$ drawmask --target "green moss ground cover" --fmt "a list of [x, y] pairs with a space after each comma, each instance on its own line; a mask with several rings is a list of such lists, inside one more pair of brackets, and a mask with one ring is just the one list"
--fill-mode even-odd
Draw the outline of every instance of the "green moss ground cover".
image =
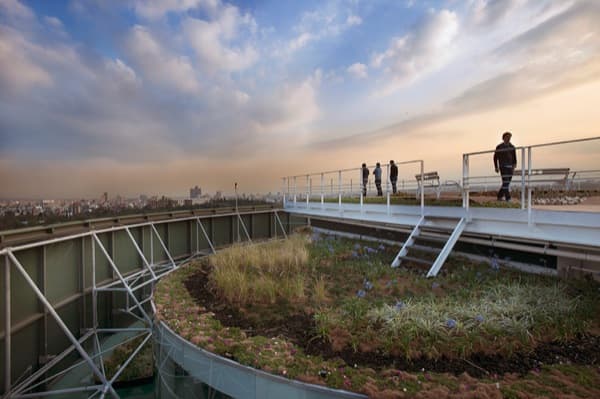
[[[600, 321], [600, 291], [597, 283], [590, 281], [564, 281], [476, 264], [452, 257], [436, 279], [425, 279], [421, 270], [391, 269], [389, 265], [398, 247], [313, 235], [296, 235], [290, 240], [247, 246], [238, 246], [222, 251], [216, 256], [193, 262], [161, 281], [155, 292], [156, 315], [183, 337], [196, 345], [250, 366], [295, 379], [363, 393], [379, 398], [422, 397], [523, 398], [536, 397], [600, 397], [600, 369], [594, 361], [572, 362], [566, 357], [558, 361], [545, 361], [514, 368], [509, 360], [503, 372], [494, 372], [494, 363], [477, 363], [479, 359], [492, 359], [498, 363], [537, 351], [549, 344], [559, 347], [581, 337], [592, 337], [594, 342]], [[204, 286], [213, 303], [210, 307], [192, 287], [194, 281]], [[477, 378], [452, 367], [462, 362], [479, 370]], [[238, 326], [217, 315], [215, 309], [232, 314], [242, 321]], [[303, 318], [312, 321], [299, 326], [305, 331], [289, 331], [295, 320]], [[439, 364], [451, 364], [450, 370], [439, 371]], [[432, 365], [416, 369], [415, 364]], [[323, 348], [323, 353], [316, 353], [315, 348]]]

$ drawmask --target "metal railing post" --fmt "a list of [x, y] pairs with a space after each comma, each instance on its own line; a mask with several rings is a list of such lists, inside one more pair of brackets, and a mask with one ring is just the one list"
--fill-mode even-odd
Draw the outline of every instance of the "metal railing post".
[[361, 167], [359, 170], [359, 178], [360, 198], [360, 213], [362, 214], [364, 211], [363, 205], [364, 201], [364, 194], [366, 189], [366, 185], [364, 184], [363, 175], [362, 177], [363, 172]]
[[421, 159], [420, 164], [421, 186], [420, 195], [420, 200], [421, 216], [424, 216], [424, 189], [423, 185], [424, 181], [424, 163]]
[[323, 211], [324, 207], [324, 173], [321, 173], [321, 208]]
[[4, 392], [7, 393], [11, 390], [11, 381], [12, 377], [11, 364], [12, 359], [11, 356], [11, 294], [10, 271], [10, 260], [8, 255], [5, 255], [4, 285], [5, 293], [5, 320], [4, 324], [5, 334], [4, 343], [5, 349], [5, 381]]
[[293, 179], [294, 180], [293, 185], [293, 200], [294, 208], [296, 208], [297, 200], [296, 187], [297, 189], [297, 179], [295, 175]]
[[528, 183], [527, 185], [528, 197], [527, 201], [528, 205], [527, 204], [528, 212], [528, 225], [531, 226], [533, 225], [532, 214], [532, 189], [531, 184], [532, 162], [532, 150], [531, 146], [527, 148], [528, 150]]
[[286, 178], [283, 178], [282, 195], [283, 193], [283, 206], [285, 209], [286, 203]]
[[342, 170], [338, 171], [338, 201], [339, 209], [341, 212], [342, 204], [342, 193], [341, 189], [342, 179]]
[[469, 192], [470, 188], [469, 175], [469, 154], [463, 154], [463, 180], [462, 184], [463, 186], [463, 207], [468, 213], [469, 209]]
[[521, 210], [525, 209], [526, 192], [525, 177], [525, 171], [526, 167], [525, 158], [525, 148], [521, 148]]
[[387, 175], [386, 182], [386, 191], [389, 195], [390, 176], [390, 170], [389, 164], [386, 164], [386, 177]]
[[306, 176], [306, 183], [307, 187], [306, 196], [306, 207], [308, 210], [309, 206], [309, 201], [311, 188], [310, 187], [310, 178], [308, 174]]

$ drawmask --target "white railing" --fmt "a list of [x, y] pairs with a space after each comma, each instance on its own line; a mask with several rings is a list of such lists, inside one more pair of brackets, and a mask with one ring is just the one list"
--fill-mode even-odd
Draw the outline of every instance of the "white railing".
[[[293, 206], [297, 207], [299, 202], [305, 202], [308, 209], [312, 198], [320, 200], [321, 208], [324, 209], [325, 203], [325, 198], [338, 198], [338, 209], [342, 211], [342, 197], [360, 197], [360, 210], [363, 212], [364, 199], [362, 177], [362, 168], [358, 167], [304, 174], [300, 175], [283, 177], [283, 194], [284, 205], [288, 200], [293, 202]], [[401, 178], [402, 167], [409, 165], [419, 165], [418, 173], [423, 181], [424, 169], [424, 160], [412, 160], [394, 163], [398, 166], [399, 172], [397, 184], [397, 192], [416, 194], [420, 200], [421, 213], [424, 213], [424, 189], [420, 189], [417, 179], [408, 177]], [[382, 177], [382, 194], [385, 193], [388, 215], [390, 211], [391, 182], [390, 177], [390, 164], [380, 164], [385, 173]], [[374, 178], [370, 178], [366, 186], [367, 193], [375, 191]], [[376, 165], [367, 165], [371, 175]]]
[[[559, 156], [558, 160], [542, 160], [542, 156], [538, 157], [538, 162], [534, 158], [534, 154], [541, 153], [541, 147], [549, 148], [585, 142], [595, 142], [600, 144], [600, 137], [587, 138], [525, 146], [515, 147], [518, 164], [517, 170], [513, 177], [512, 185], [519, 188], [521, 208], [523, 210], [527, 209], [529, 221], [531, 225], [532, 194], [534, 190], [545, 190], [557, 188], [563, 190], [592, 189], [596, 190], [600, 188], [600, 170], [595, 169], [589, 170], [571, 170], [568, 166], [569, 160]], [[489, 157], [488, 163], [493, 161], [490, 155], [494, 154], [496, 150], [481, 151], [463, 154], [463, 177], [462, 181], [463, 197], [463, 207], [468, 211], [469, 207], [470, 193], [486, 191], [490, 189], [497, 189], [501, 184], [501, 175], [492, 176], [488, 174], [472, 174], [470, 165], [473, 158], [484, 155]]]

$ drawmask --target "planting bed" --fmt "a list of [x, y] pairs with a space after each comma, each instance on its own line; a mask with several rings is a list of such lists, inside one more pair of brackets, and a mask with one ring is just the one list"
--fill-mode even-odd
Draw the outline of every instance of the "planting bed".
[[308, 233], [295, 235], [289, 240], [246, 246], [235, 246], [218, 254], [192, 263], [162, 280], [155, 290], [157, 317], [165, 322], [177, 333], [195, 345], [250, 366], [294, 379], [362, 393], [378, 398], [420, 397], [425, 398], [467, 398], [600, 397], [600, 286], [592, 281], [565, 281], [471, 263], [463, 259], [451, 258], [436, 279], [426, 279], [422, 270], [410, 266], [392, 270], [389, 266], [399, 248]]

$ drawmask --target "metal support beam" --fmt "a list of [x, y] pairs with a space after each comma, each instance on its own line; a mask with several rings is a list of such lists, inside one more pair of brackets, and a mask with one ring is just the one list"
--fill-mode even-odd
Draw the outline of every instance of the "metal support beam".
[[[238, 213], [238, 221], [240, 222], [243, 229], [247, 237], [249, 242], [252, 243], [252, 240], [245, 225], [245, 224], [242, 219], [240, 215]], [[239, 240], [239, 230], [238, 232], [238, 242]]]
[[136, 304], [141, 313], [148, 324], [151, 324], [151, 320], [133, 292], [118, 269], [114, 262], [101, 242], [95, 233], [91, 235], [96, 241], [96, 242], [108, 261], [111, 266], [113, 271], [124, 286], [127, 290], [132, 299]]
[[155, 224], [150, 224], [151, 228], [154, 232], [158, 240], [161, 245], [167, 256], [171, 262], [174, 269], [176, 266], [176, 264], [166, 246], [160, 236], [154, 225]]
[[152, 268], [147, 260], [132, 234], [130, 230], [126, 226], [125, 231], [126, 231], [134, 246], [141, 258], [144, 264], [150, 273], [153, 279], [156, 279], [156, 276], [153, 271]]
[[92, 371], [100, 380], [103, 384], [104, 388], [108, 390], [114, 397], [119, 398], [119, 396], [114, 389], [108, 382], [105, 376], [96, 366], [87, 353], [66, 325], [40, 290], [16, 257], [14, 255], [10, 249], [6, 253], [14, 265], [24, 278], [30, 287], [49, 312], [63, 332], [75, 347], [77, 351], [88, 364], [92, 370]]
[[199, 225], [210, 247], [213, 253], [216, 253], [216, 251], [213, 245], [211, 240], [208, 235], [203, 225], [200, 220], [200, 218], [197, 218], [196, 221], [197, 221], [197, 225]]
[[284, 237], [287, 238], [287, 234], [277, 212], [278, 211], [274, 211], [275, 216], [282, 230]]

